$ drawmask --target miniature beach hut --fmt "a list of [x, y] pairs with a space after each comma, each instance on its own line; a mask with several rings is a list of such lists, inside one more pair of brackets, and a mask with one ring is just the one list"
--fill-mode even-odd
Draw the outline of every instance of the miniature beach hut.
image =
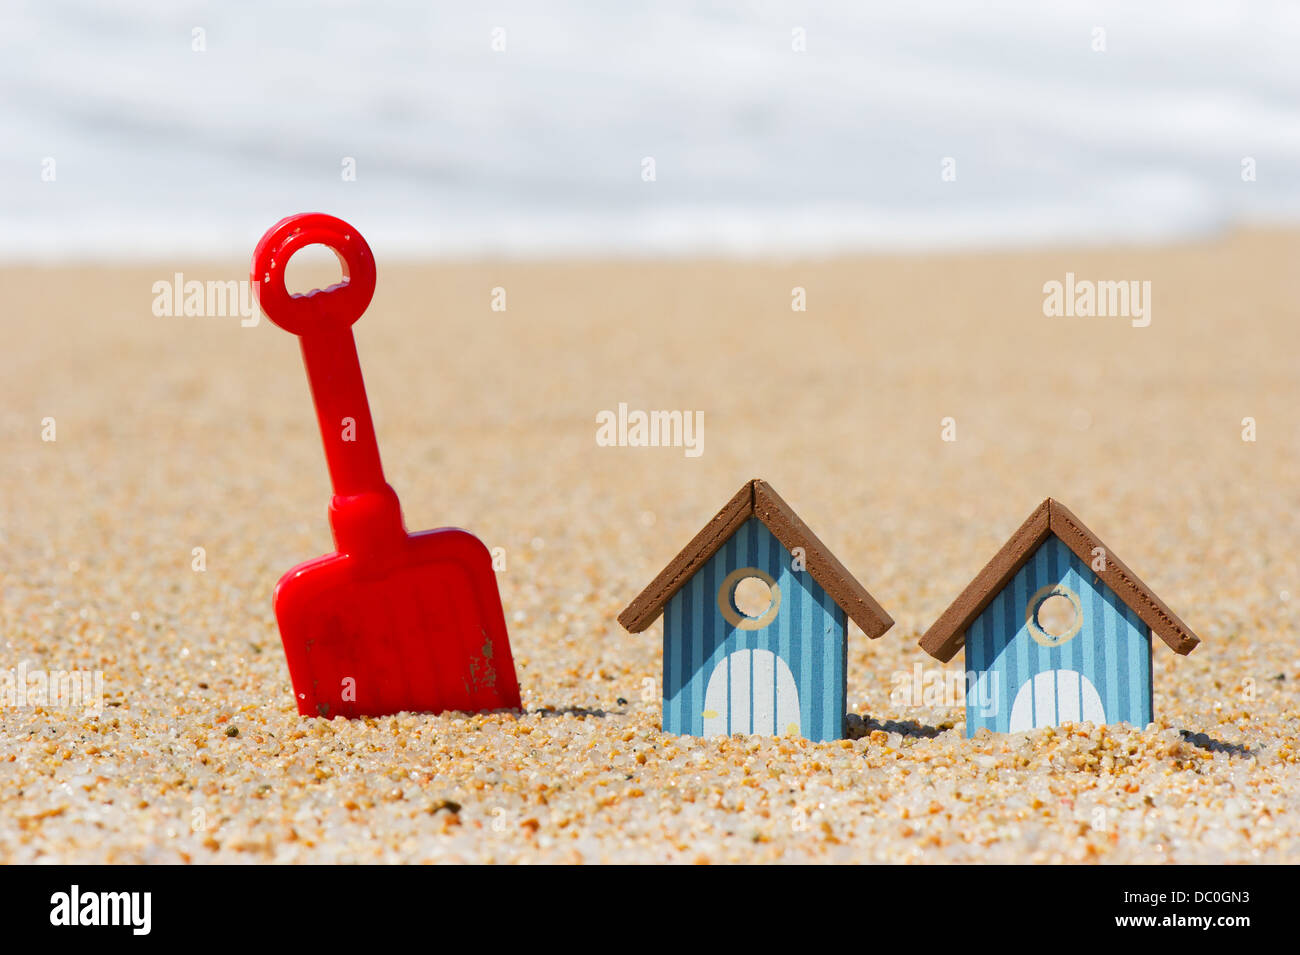
[[843, 738], [846, 718], [847, 619], [851, 619], [871, 638], [881, 637], [894, 621], [769, 485], [757, 479], [748, 482], [618, 617], [629, 632], [641, 632], [663, 614], [663, 730], [673, 733], [701, 736], [733, 734], [801, 735], [813, 741]]
[[967, 674], [966, 733], [968, 737], [983, 727], [995, 732], [1012, 732], [1070, 722], [1117, 723], [1145, 726], [1153, 720], [1151, 652], [1153, 633], [1179, 654], [1188, 655], [1200, 640], [1105, 544], [1062, 504], [1050, 498], [1042, 503], [920, 640], [921, 647], [944, 663], [964, 647]]

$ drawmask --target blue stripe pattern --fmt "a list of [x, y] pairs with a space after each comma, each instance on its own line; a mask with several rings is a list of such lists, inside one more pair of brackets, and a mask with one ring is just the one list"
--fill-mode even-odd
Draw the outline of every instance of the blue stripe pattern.
[[[1149, 628], [1096, 574], [1055, 536], [1051, 534], [969, 627], [966, 636], [965, 657], [969, 673], [966, 712], [967, 737], [984, 727], [994, 732], [1009, 732], [1012, 707], [1019, 690], [1037, 674], [1055, 670], [1079, 673], [1079, 697], [1086, 691], [1085, 678], [1096, 688], [1108, 723], [1126, 722], [1139, 727], [1152, 722], [1151, 634]], [[1060, 583], [1079, 596], [1084, 619], [1079, 634], [1057, 647], [1042, 646], [1033, 639], [1026, 624], [1027, 603], [1042, 587]], [[1051, 701], [1036, 697], [1037, 685], [1029, 688], [1032, 713], [1041, 705], [1055, 716], [1059, 695]]]
[[[770, 651], [789, 667], [798, 691], [801, 735], [816, 741], [844, 738], [847, 682], [847, 615], [806, 571], [792, 570], [793, 556], [756, 517], [748, 519], [690, 581], [669, 600], [664, 613], [664, 655], [663, 728], [668, 733], [703, 735], [705, 695], [710, 676], [729, 654], [742, 649]], [[717, 591], [729, 573], [745, 567], [755, 567], [772, 576], [780, 590], [781, 602], [776, 618], [761, 630], [743, 630], [729, 623], [717, 609]], [[777, 713], [775, 687], [777, 680], [769, 706]], [[750, 706], [751, 720], [755, 705], [751, 692]], [[749, 654], [751, 677], [755, 658]], [[776, 725], [777, 734], [784, 734], [785, 727]], [[734, 698], [728, 682], [727, 700]], [[731, 679], [730, 666], [723, 671]]]

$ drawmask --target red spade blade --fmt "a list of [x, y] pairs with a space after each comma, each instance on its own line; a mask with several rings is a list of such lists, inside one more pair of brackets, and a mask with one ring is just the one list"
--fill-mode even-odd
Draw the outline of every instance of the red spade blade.
[[481, 710], [519, 707], [520, 701], [502, 610], [488, 552], [478, 539], [461, 530], [445, 529], [410, 535], [379, 578], [349, 555], [333, 554], [302, 564], [285, 575], [276, 588], [275, 607], [300, 714], [324, 717], [382, 715], [402, 711]]
[[[483, 710], [520, 707], [520, 696], [495, 576], [486, 547], [466, 530], [446, 529], [407, 534], [396, 495], [384, 480], [351, 329], [370, 301], [376, 280], [373, 256], [361, 235], [341, 220], [320, 214], [304, 214], [282, 220], [263, 237], [254, 254], [252, 276], [263, 309], [272, 322], [299, 335], [335, 493], [329, 513], [338, 551], [295, 567], [280, 580], [273, 599], [300, 715], [311, 716], [379, 716], [404, 711]], [[345, 280], [329, 289], [291, 296], [284, 287], [284, 267], [295, 252], [311, 243], [329, 246], [338, 255]]]

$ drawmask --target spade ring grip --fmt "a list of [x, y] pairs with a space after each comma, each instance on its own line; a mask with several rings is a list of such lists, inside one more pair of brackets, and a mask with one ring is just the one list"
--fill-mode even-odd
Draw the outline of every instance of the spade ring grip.
[[[256, 246], [252, 262], [251, 277], [258, 300], [267, 317], [280, 328], [299, 336], [319, 331], [324, 332], [345, 329], [359, 319], [372, 299], [376, 282], [376, 267], [371, 249], [359, 232], [341, 219], [321, 213], [304, 213], [285, 218], [270, 229]], [[303, 294], [289, 294], [284, 279], [285, 267], [295, 252], [314, 243], [331, 249], [339, 259], [343, 280], [335, 285]]]

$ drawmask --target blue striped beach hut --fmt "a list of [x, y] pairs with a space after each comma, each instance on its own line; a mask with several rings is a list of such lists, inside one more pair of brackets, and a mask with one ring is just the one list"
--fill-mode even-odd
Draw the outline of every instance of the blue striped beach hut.
[[1045, 500], [920, 640], [923, 649], [945, 663], [964, 647], [966, 667], [966, 736], [971, 737], [982, 727], [994, 732], [1012, 732], [1070, 722], [1149, 724], [1153, 720], [1152, 639], [1156, 635], [1179, 654], [1188, 654], [1200, 642], [1184, 623], [1065, 506], [1052, 499]]
[[847, 619], [851, 619], [871, 638], [879, 638], [894, 624], [891, 618], [765, 481], [751, 479], [618, 617], [629, 632], [641, 632], [663, 615], [663, 728], [666, 732], [700, 736], [739, 734], [800, 735], [812, 740], [834, 740], [844, 736], [847, 707]]

